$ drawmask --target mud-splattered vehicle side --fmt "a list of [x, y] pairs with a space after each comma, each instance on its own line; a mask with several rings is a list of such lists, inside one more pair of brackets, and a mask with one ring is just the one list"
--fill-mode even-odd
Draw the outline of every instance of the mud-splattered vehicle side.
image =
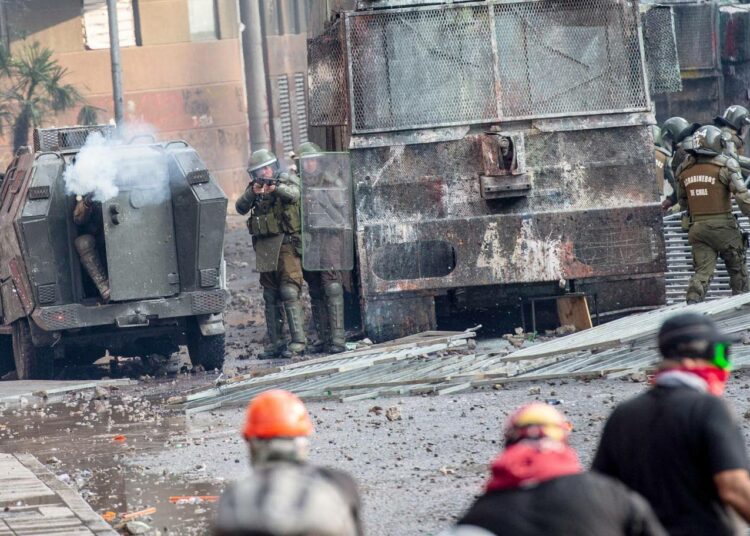
[[107, 136], [112, 134], [107, 127], [38, 130], [33, 148], [21, 149], [9, 166], [0, 194], [0, 367], [3, 374], [15, 366], [19, 379], [50, 377], [54, 361], [94, 362], [108, 351], [115, 356], [144, 356], [154, 353], [167, 355], [177, 350], [179, 344], [187, 344], [193, 362], [209, 368], [220, 367], [224, 357], [224, 329], [222, 316], [227, 296], [224, 283], [223, 246], [227, 199], [194, 149], [184, 142], [121, 144], [110, 153], [136, 175], [141, 173], [143, 161], [150, 160], [163, 167], [166, 180], [162, 197], [153, 198], [156, 180], [149, 177], [137, 184], [122, 185], [116, 193], [96, 204], [101, 223], [96, 235], [100, 258], [108, 275], [111, 298], [104, 301], [81, 264], [74, 242], [82, 231], [72, 222], [76, 198], [66, 187], [64, 177], [92, 132]]

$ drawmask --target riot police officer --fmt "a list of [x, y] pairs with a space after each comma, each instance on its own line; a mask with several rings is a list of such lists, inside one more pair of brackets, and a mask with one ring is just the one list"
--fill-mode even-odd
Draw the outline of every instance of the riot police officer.
[[[318, 336], [317, 350], [332, 353], [339, 353], [346, 350], [344, 307], [343, 273], [339, 270], [312, 270], [304, 269], [303, 274], [309, 288], [312, 314]], [[318, 183], [335, 183], [335, 178], [329, 178], [316, 158], [308, 158], [322, 155], [322, 150], [313, 142], [307, 142], [300, 145], [295, 154], [297, 167], [303, 179], [314, 180]], [[338, 264], [341, 250], [343, 246], [340, 233], [334, 229], [316, 233], [316, 239], [322, 243], [317, 245], [317, 252], [324, 262], [334, 265]], [[315, 210], [315, 203], [321, 201], [318, 196], [308, 196], [303, 201], [303, 209], [309, 212]], [[328, 211], [337, 210], [329, 196], [324, 202]]]
[[744, 135], [747, 129], [747, 125], [750, 124], [750, 113], [745, 107], [738, 105], [732, 105], [727, 108], [722, 115], [715, 118], [714, 124], [720, 128], [722, 132], [728, 135], [729, 139], [726, 143], [726, 149], [730, 156], [736, 157], [741, 154], [744, 144]]
[[671, 161], [671, 166], [673, 177], [676, 177], [676, 171], [679, 166], [687, 155], [682, 143], [691, 136], [701, 125], [697, 123], [690, 123], [685, 119], [681, 117], [673, 117], [666, 120], [661, 128], [662, 140], [662, 145], [671, 152], [672, 156]]
[[677, 170], [680, 204], [688, 208], [689, 218], [689, 241], [691, 245], [695, 272], [689, 283], [686, 299], [688, 303], [695, 303], [703, 300], [714, 271], [717, 255], [722, 257], [730, 277], [730, 286], [733, 294], [748, 292], [748, 275], [745, 260], [745, 244], [737, 222], [732, 213], [732, 193], [743, 214], [750, 214], [750, 196], [742, 178], [738, 161], [723, 154], [726, 149], [725, 137], [719, 128], [712, 126], [704, 126], [697, 130], [684, 144], [687, 155]]
[[97, 244], [97, 238], [100, 234], [103, 227], [101, 208], [101, 204], [93, 202], [92, 195], [89, 194], [85, 196], [77, 195], [73, 215], [73, 222], [78, 228], [79, 234], [75, 240], [74, 245], [82, 265], [96, 287], [104, 303], [110, 302], [110, 287], [107, 272], [99, 254], [100, 244]]
[[[271, 151], [260, 149], [251, 155], [247, 171], [252, 179], [246, 190], [236, 202], [236, 211], [242, 215], [249, 214], [247, 226], [252, 237], [264, 300], [267, 330], [269, 343], [259, 358], [288, 357], [305, 352], [306, 344], [304, 325], [304, 315], [300, 299], [302, 285], [301, 248], [300, 189], [297, 177], [280, 172], [278, 160]], [[291, 339], [289, 346], [284, 343], [282, 307], [286, 315]]]
[[677, 200], [674, 188], [674, 181], [671, 166], [671, 150], [665, 147], [663, 143], [661, 128], [657, 125], [651, 125], [652, 136], [654, 141], [655, 159], [657, 188], [662, 202], [662, 206], [665, 210], [676, 204]]
[[745, 107], [738, 105], [732, 105], [726, 109], [722, 115], [715, 118], [714, 124], [720, 128], [725, 135], [726, 143], [725, 154], [737, 160], [740, 165], [743, 176], [747, 177], [750, 172], [750, 158], [743, 156], [744, 138], [747, 131], [747, 127], [750, 123], [750, 113]]

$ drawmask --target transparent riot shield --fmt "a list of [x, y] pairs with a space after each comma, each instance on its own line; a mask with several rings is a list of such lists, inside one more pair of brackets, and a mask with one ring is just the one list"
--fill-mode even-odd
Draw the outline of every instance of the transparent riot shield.
[[325, 271], [352, 270], [354, 263], [353, 202], [351, 173], [348, 153], [324, 153], [300, 157], [299, 172], [302, 188], [302, 225], [303, 247], [303, 269], [310, 271]]

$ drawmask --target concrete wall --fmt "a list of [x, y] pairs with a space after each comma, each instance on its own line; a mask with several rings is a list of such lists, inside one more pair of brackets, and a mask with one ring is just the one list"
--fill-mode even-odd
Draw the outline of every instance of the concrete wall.
[[[234, 1], [222, 0], [218, 3], [220, 39], [212, 41], [190, 42], [187, 0], [138, 0], [141, 46], [122, 48], [122, 58], [126, 115], [127, 119], [152, 124], [161, 139], [182, 138], [195, 146], [228, 195], [235, 198], [246, 186], [245, 165], [248, 154], [248, 136], [241, 53], [238, 37], [238, 19]], [[84, 46], [80, 0], [13, 0], [6, 5], [12, 50], [17, 50], [26, 42], [38, 41], [54, 50], [56, 59], [70, 71], [67, 81], [77, 86], [90, 104], [103, 108], [99, 121], [107, 123], [113, 116], [109, 50], [86, 50]], [[45, 126], [75, 124], [76, 110], [58, 117], [46, 119]], [[0, 163], [7, 166], [12, 149], [7, 138], [0, 138]]]

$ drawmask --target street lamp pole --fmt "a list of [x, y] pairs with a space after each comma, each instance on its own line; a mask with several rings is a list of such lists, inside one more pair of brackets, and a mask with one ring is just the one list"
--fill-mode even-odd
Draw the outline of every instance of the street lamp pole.
[[111, 64], [115, 121], [118, 126], [122, 125], [124, 114], [124, 105], [122, 75], [117, 10], [117, 0], [107, 0], [109, 27]]

